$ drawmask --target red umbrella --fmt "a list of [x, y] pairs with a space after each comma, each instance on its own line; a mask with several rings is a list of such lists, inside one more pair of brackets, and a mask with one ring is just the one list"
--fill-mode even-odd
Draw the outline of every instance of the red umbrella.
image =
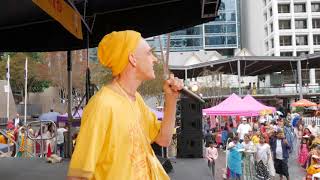
[[318, 106], [317, 105], [317, 104], [313, 102], [309, 101], [305, 99], [302, 99], [298, 101], [291, 104], [291, 106], [302, 107]]

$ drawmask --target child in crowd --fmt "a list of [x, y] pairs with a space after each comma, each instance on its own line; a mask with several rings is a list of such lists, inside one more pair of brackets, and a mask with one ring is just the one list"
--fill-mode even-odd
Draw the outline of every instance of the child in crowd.
[[206, 151], [205, 156], [208, 161], [208, 166], [211, 172], [212, 172], [212, 176], [213, 180], [215, 179], [215, 162], [218, 157], [218, 151], [215, 146], [214, 148], [214, 144], [211, 140], [208, 144], [209, 144], [209, 147], [206, 148]]
[[305, 168], [306, 162], [308, 158], [308, 152], [309, 154], [308, 145], [308, 138], [304, 137], [306, 138], [304, 138], [301, 140], [301, 144], [299, 149], [298, 158], [299, 164]]

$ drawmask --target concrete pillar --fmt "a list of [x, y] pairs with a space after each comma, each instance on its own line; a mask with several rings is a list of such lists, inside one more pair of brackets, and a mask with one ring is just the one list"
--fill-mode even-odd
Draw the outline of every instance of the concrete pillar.
[[297, 63], [297, 68], [298, 76], [299, 90], [299, 98], [300, 100], [303, 99], [302, 88], [302, 82], [301, 67], [301, 60], [298, 60]]
[[316, 85], [316, 80], [315, 69], [313, 68], [309, 70], [309, 77], [310, 81], [309, 85]]
[[240, 96], [242, 94], [241, 91], [241, 67], [240, 60], [238, 60], [237, 63], [237, 68], [238, 74], [237, 72], [238, 76], [238, 95]]

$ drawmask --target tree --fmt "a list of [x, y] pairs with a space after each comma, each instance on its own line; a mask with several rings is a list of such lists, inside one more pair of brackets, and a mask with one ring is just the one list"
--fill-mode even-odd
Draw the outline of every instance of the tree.
[[[25, 96], [24, 92], [25, 80], [24, 73], [25, 75], [25, 60], [27, 56], [28, 58], [28, 78], [27, 82], [28, 82], [27, 92], [43, 92], [44, 90], [45, 89], [49, 87], [50, 81], [49, 82], [46, 78], [46, 74], [44, 72], [47, 70], [39, 60], [35, 60], [30, 54], [22, 53], [10, 53], [10, 83], [12, 91], [17, 94], [20, 94], [20, 97]], [[6, 60], [7, 56], [4, 56], [2, 60], [0, 62], [0, 78], [2, 79], [6, 79], [6, 66], [7, 62]], [[15, 99], [17, 101], [22, 100], [21, 98], [17, 99], [19, 100]], [[41, 69], [41, 71], [38, 70]]]

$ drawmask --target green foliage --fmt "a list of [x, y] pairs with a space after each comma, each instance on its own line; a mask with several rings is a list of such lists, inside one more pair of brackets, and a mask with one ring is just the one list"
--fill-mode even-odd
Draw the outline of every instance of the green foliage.
[[50, 84], [50, 82], [46, 80], [35, 80], [32, 86], [31, 87], [31, 92], [42, 92], [47, 88], [49, 88]]
[[304, 107], [295, 107], [295, 111], [294, 109], [293, 113], [300, 113], [304, 112]]
[[43, 79], [39, 76], [38, 71], [39, 71], [40, 59], [37, 60], [33, 58], [40, 58], [40, 54], [34, 53], [5, 53], [4, 57], [3, 57], [1, 62], [0, 60], [0, 78], [2, 79], [6, 79], [6, 73], [7, 55], [10, 55], [10, 83], [11, 87], [14, 92], [24, 92], [24, 88], [25, 82], [24, 75], [25, 61], [26, 57], [30, 57], [28, 59], [28, 87], [27, 91], [30, 92], [41, 92], [46, 88], [49, 86], [49, 81]]

